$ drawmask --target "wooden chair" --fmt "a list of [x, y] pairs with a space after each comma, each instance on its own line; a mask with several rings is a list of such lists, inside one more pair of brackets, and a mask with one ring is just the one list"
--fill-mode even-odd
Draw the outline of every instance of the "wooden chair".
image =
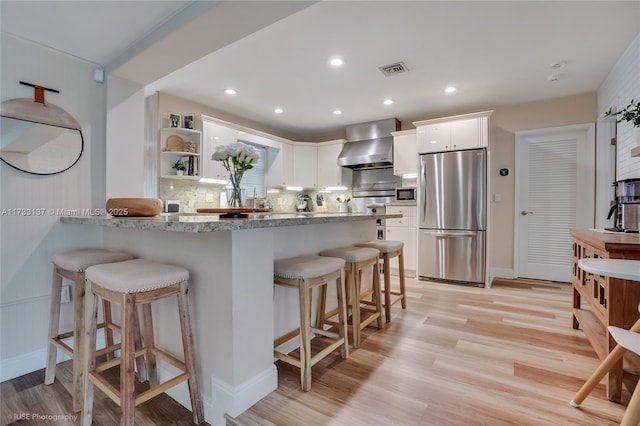
[[[628, 330], [613, 326], [607, 328], [610, 336], [617, 344], [576, 394], [570, 402], [571, 406], [578, 407], [601, 380], [622, 358], [627, 351], [631, 351], [640, 356], [640, 319]], [[597, 258], [583, 258], [578, 261], [578, 267], [588, 273], [629, 280], [627, 285], [631, 285], [635, 281], [640, 281], [640, 260], [611, 259]], [[640, 392], [636, 386], [621, 422], [621, 426], [640, 426]]]
[[[320, 256], [336, 257], [345, 260], [346, 287], [347, 293], [347, 305], [351, 307], [352, 338], [353, 348], [359, 348], [361, 338], [361, 330], [376, 320], [378, 329], [383, 328], [380, 277], [378, 269], [378, 261], [380, 253], [377, 249], [362, 247], [349, 246], [340, 248], [325, 250], [320, 252]], [[330, 321], [325, 320], [337, 314], [337, 309], [325, 314], [326, 304], [326, 287], [322, 287], [318, 303], [319, 327]], [[362, 293], [362, 274], [368, 268], [373, 268], [371, 289]], [[367, 305], [364, 309], [370, 313], [366, 318], [361, 318], [361, 304]], [[373, 296], [374, 301], [366, 300]]]
[[[385, 310], [385, 320], [388, 324], [391, 319], [391, 306], [399, 301], [401, 302], [402, 309], [406, 309], [406, 294], [403, 251], [404, 242], [399, 241], [383, 240], [375, 240], [354, 244], [359, 247], [366, 247], [378, 249], [380, 253], [380, 257], [383, 261], [384, 275], [384, 301], [383, 305]], [[390, 284], [390, 259], [398, 257], [398, 263], [400, 287], [399, 292], [391, 291]], [[392, 296], [396, 296], [392, 301]]]
[[[612, 326], [608, 327], [609, 335], [616, 341], [617, 345], [602, 362], [570, 402], [573, 407], [578, 407], [595, 387], [609, 371], [615, 363], [619, 361], [628, 350], [640, 356], [640, 320], [629, 330], [627, 330]], [[640, 385], [635, 388], [622, 420], [621, 426], [636, 426], [640, 425], [640, 393]]]
[[[86, 332], [84, 355], [84, 396], [82, 409], [83, 425], [91, 425], [92, 419], [94, 384], [121, 407], [121, 426], [134, 425], [135, 407], [164, 392], [168, 389], [184, 381], [188, 382], [194, 423], [199, 424], [204, 420], [203, 407], [199, 387], [194, 340], [187, 296], [188, 271], [181, 267], [157, 263], [142, 258], [118, 263], [93, 266], [86, 270], [86, 291], [87, 297], [85, 314]], [[173, 296], [177, 297], [184, 356], [184, 362], [157, 348], [154, 341], [151, 302]], [[121, 306], [121, 357], [96, 366], [95, 355], [97, 296]], [[151, 388], [136, 396], [134, 385], [134, 359], [142, 354], [145, 358]], [[156, 356], [181, 370], [181, 374], [159, 385], [156, 364]], [[120, 386], [118, 390], [99, 374], [120, 364]], [[139, 306], [141, 312], [140, 329], [142, 336], [142, 349], [135, 350], [136, 310]]]
[[[54, 384], [57, 359], [57, 350], [60, 349], [72, 358], [72, 390], [73, 408], [75, 412], [79, 412], [81, 408], [82, 394], [82, 342], [83, 334], [82, 329], [84, 312], [85, 270], [89, 267], [94, 265], [125, 261], [134, 258], [129, 254], [97, 248], [84, 249], [57, 253], [53, 256], [53, 273], [51, 291], [47, 356], [44, 385]], [[60, 333], [60, 316], [62, 283], [63, 277], [74, 282], [73, 291], [73, 330], [66, 332]], [[119, 328], [111, 321], [111, 309], [108, 301], [104, 301], [103, 308], [103, 315], [104, 321], [97, 327], [105, 329], [106, 348], [97, 352], [97, 355], [112, 354], [118, 347], [113, 344], [113, 331]], [[73, 338], [74, 342], [72, 348], [65, 340]]]
[[[343, 279], [345, 262], [343, 259], [310, 255], [275, 261], [274, 266], [274, 282], [278, 285], [298, 289], [300, 304], [300, 328], [284, 335], [273, 342], [275, 348], [297, 336], [300, 337], [299, 359], [274, 349], [274, 356], [283, 361], [300, 368], [302, 389], [308, 392], [311, 388], [311, 367], [339, 347], [341, 348], [341, 354], [344, 359], [348, 359], [348, 344], [346, 320], [346, 308], [345, 287]], [[330, 281], [335, 281], [337, 292], [339, 321], [338, 326], [338, 334], [324, 330], [317, 322], [315, 327], [311, 327], [311, 304], [313, 288], [327, 286]], [[330, 339], [331, 343], [313, 357], [311, 353], [311, 332]]]

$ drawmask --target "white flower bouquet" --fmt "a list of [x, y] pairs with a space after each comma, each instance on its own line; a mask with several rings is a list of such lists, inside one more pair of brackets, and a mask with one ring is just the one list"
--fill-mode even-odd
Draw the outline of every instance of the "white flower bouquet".
[[242, 199], [241, 195], [240, 182], [246, 170], [252, 169], [254, 164], [259, 160], [259, 153], [254, 147], [241, 142], [228, 145], [222, 145], [217, 147], [216, 152], [212, 155], [211, 160], [220, 161], [229, 174], [230, 183], [232, 187], [232, 191], [227, 201], [230, 207], [242, 207]]

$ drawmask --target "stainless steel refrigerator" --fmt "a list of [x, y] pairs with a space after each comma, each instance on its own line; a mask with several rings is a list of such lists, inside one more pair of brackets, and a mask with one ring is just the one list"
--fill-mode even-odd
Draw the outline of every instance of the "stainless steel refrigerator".
[[445, 280], [482, 286], [485, 280], [486, 204], [486, 152], [483, 148], [478, 150], [456, 151], [420, 155], [419, 198], [419, 258], [418, 271], [420, 279]]

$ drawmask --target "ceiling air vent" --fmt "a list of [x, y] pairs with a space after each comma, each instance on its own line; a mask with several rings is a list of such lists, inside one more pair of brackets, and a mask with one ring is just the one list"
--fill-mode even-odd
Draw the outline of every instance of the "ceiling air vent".
[[380, 71], [386, 76], [391, 76], [402, 73], [407, 72], [408, 72], [408, 68], [406, 66], [403, 62], [399, 62], [395, 63], [379, 67]]

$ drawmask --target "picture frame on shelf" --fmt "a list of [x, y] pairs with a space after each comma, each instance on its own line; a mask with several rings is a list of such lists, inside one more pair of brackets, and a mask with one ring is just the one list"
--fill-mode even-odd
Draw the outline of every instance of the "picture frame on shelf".
[[177, 113], [169, 112], [168, 115], [169, 127], [173, 128], [177, 128], [181, 127], [182, 117], [182, 115]]
[[183, 127], [186, 129], [194, 129], [194, 125], [195, 115], [194, 113], [187, 113], [183, 115]]

